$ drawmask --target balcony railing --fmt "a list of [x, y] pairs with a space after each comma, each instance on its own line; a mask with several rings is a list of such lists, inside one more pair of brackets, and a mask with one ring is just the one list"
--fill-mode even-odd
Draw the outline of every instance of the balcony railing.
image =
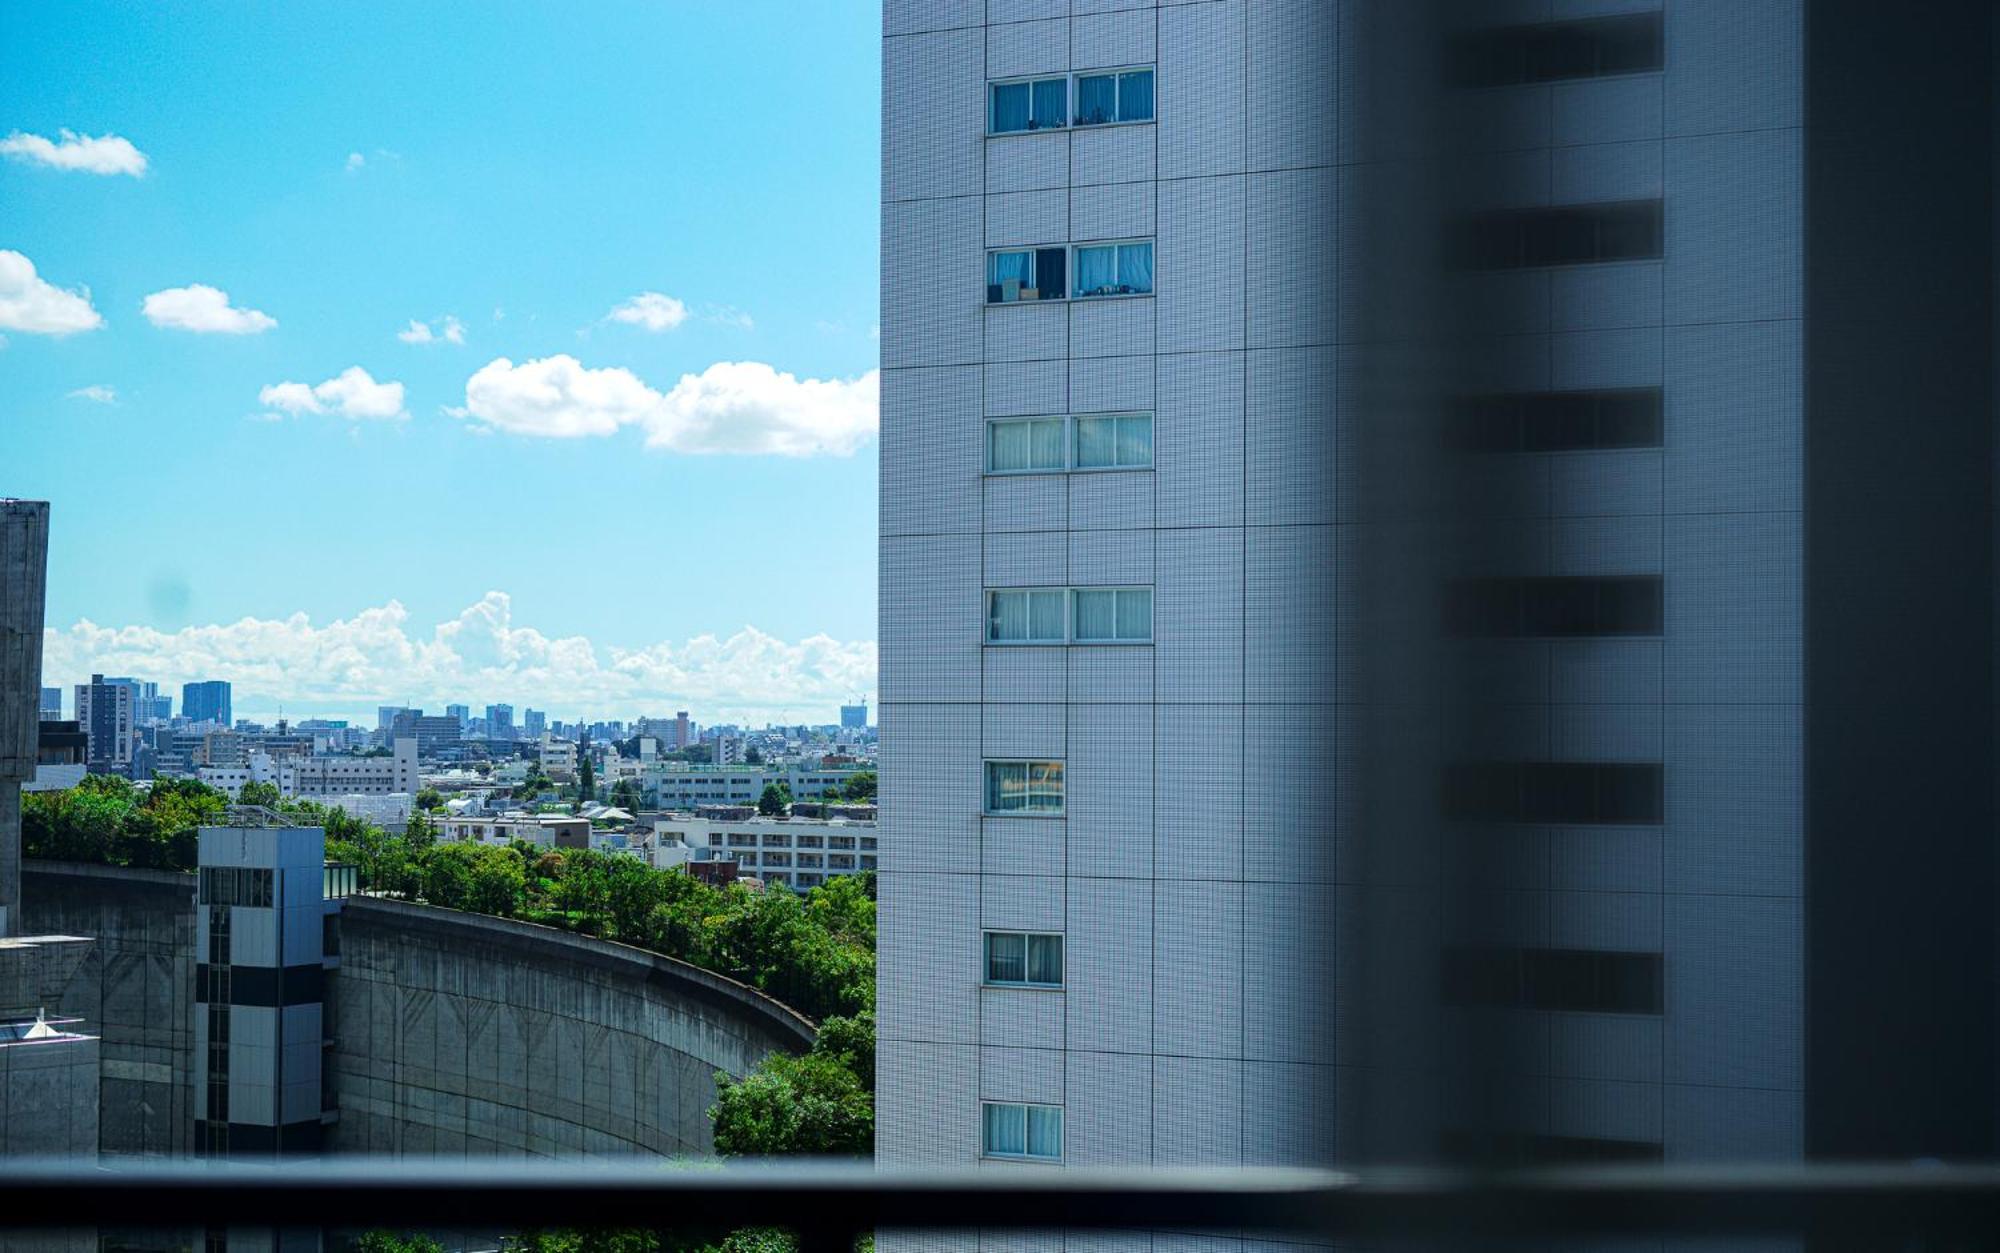
[[151, 1228], [230, 1226], [342, 1229], [671, 1228], [698, 1214], [704, 1222], [739, 1226], [787, 1215], [805, 1253], [848, 1248], [857, 1233], [901, 1229], [1057, 1229], [1244, 1230], [1311, 1239], [1400, 1236], [1502, 1239], [1561, 1236], [1787, 1236], [1830, 1239], [1845, 1247], [1909, 1247], [1912, 1241], [1991, 1241], [2000, 1230], [2000, 1166], [1895, 1164], [1566, 1168], [1496, 1173], [1416, 1170], [1353, 1173], [1281, 1169], [917, 1172], [831, 1164], [694, 1166], [652, 1160], [468, 1162], [355, 1158], [251, 1164], [11, 1161], [0, 1165], [0, 1228], [86, 1227], [103, 1214], [129, 1215]]

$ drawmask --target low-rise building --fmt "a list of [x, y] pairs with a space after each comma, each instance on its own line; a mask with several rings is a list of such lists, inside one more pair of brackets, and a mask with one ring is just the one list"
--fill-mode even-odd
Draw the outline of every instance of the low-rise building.
[[439, 839], [448, 842], [473, 842], [505, 846], [517, 840], [547, 848], [591, 848], [591, 823], [586, 818], [552, 814], [529, 814], [516, 812], [493, 817], [474, 818], [455, 816], [447, 817], [439, 826]]
[[290, 758], [279, 763], [278, 784], [283, 797], [314, 799], [336, 796], [404, 793], [413, 794], [420, 788], [416, 739], [412, 737], [397, 738], [391, 756], [314, 756]]
[[729, 818], [689, 813], [668, 815], [653, 822], [655, 848], [680, 843], [734, 860], [743, 874], [802, 890], [823, 884], [829, 878], [877, 869], [877, 826], [872, 822], [794, 818], [754, 817]]
[[785, 767], [704, 766], [673, 762], [654, 762], [642, 768], [639, 785], [648, 804], [658, 808], [691, 810], [698, 806], [713, 804], [757, 804], [767, 784], [783, 783], [794, 800], [818, 800], [832, 787], [843, 787], [855, 771]]

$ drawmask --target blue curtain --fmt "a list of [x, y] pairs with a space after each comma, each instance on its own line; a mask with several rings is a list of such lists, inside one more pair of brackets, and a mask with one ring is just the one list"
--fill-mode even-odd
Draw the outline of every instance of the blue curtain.
[[1060, 128], [1066, 124], [1067, 101], [1067, 81], [1063, 79], [1038, 81], [1033, 86], [1033, 124], [1037, 129]]
[[1154, 114], [1153, 103], [1153, 71], [1130, 71], [1119, 76], [1119, 120], [1128, 122], [1152, 120]]
[[1153, 289], [1153, 245], [1149, 243], [1120, 245], [1117, 250], [1117, 283], [1128, 291], [1150, 293]]
[[1030, 95], [1028, 83], [995, 85], [991, 90], [992, 108], [992, 132], [999, 133], [1024, 130], [1028, 128], [1030, 117]]
[[1101, 124], [1118, 121], [1117, 96], [1117, 77], [1112, 75], [1085, 76], [1078, 80], [1077, 122], [1081, 125]]
[[1076, 256], [1077, 270], [1075, 292], [1079, 295], [1087, 295], [1113, 288], [1117, 279], [1116, 246], [1105, 245], [1078, 249]]

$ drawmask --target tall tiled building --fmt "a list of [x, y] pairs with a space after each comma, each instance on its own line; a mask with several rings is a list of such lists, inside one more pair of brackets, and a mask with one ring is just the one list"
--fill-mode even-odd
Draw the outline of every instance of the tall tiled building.
[[885, 6], [882, 354], [882, 926], [878, 1156], [885, 1162], [1237, 1163], [1424, 1158], [1685, 1160], [1994, 1151], [1992, 44], [1987, 6], [1784, 0], [1550, 0], [1439, 6], [1359, 0], [892, 0]]

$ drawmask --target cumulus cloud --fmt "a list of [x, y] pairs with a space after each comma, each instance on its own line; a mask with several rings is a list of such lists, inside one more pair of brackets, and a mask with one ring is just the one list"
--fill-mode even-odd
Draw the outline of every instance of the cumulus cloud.
[[66, 398], [87, 400], [96, 403], [109, 405], [117, 403], [117, 396], [114, 388], [108, 385], [93, 384], [68, 392]]
[[360, 366], [352, 366], [334, 378], [315, 385], [289, 381], [266, 386], [259, 391], [259, 401], [267, 410], [293, 414], [332, 414], [352, 419], [408, 419], [404, 406], [404, 388], [401, 382], [377, 382]]
[[838, 641], [824, 635], [786, 642], [748, 625], [726, 636], [706, 634], [680, 642], [663, 641], [634, 649], [601, 648], [582, 636], [553, 637], [512, 621], [510, 596], [493, 590], [450, 620], [423, 630], [397, 601], [318, 626], [303, 614], [163, 631], [148, 627], [106, 627], [87, 621], [45, 632], [44, 672], [52, 682], [77, 682], [92, 673], [140, 673], [170, 686], [202, 677], [232, 681], [237, 708], [345, 713], [370, 719], [377, 704], [410, 702], [432, 709], [479, 694], [548, 709], [557, 717], [632, 717], [680, 708], [697, 708], [714, 721], [827, 721], [834, 707], [876, 686], [876, 644]]
[[40, 278], [33, 263], [22, 253], [0, 249], [0, 329], [60, 336], [95, 329], [103, 325], [103, 319], [91, 306], [88, 288], [61, 289]]
[[684, 303], [678, 299], [658, 292], [648, 291], [633, 297], [614, 308], [606, 316], [606, 320], [641, 326], [649, 331], [660, 332], [676, 328], [686, 320], [688, 312]]
[[462, 345], [466, 338], [465, 326], [455, 316], [447, 315], [432, 324], [412, 319], [404, 330], [397, 333], [397, 338], [406, 344], [425, 345], [440, 342]]
[[561, 354], [516, 365], [507, 358], [496, 358], [468, 379], [463, 415], [497, 429], [523, 435], [558, 438], [609, 435], [628, 425], [642, 430], [647, 446], [685, 453], [769, 454], [795, 456], [852, 454], [878, 429], [879, 387], [875, 370], [850, 380], [801, 379], [759, 362], [718, 362], [699, 374], [686, 374], [664, 395], [622, 367], [588, 368], [572, 357]]
[[194, 284], [186, 287], [161, 290], [146, 296], [142, 304], [142, 313], [154, 326], [200, 333], [240, 335], [258, 334], [277, 327], [277, 320], [258, 310], [233, 307], [227, 292], [204, 284]]
[[39, 135], [15, 131], [0, 141], [0, 153], [17, 160], [63, 170], [105, 175], [143, 176], [148, 168], [148, 158], [127, 139], [109, 134], [99, 137], [80, 135], [64, 129], [54, 141]]
[[364, 168], [366, 164], [366, 158], [361, 152], [351, 152], [347, 155], [344, 165], [345, 172], [353, 174]]

